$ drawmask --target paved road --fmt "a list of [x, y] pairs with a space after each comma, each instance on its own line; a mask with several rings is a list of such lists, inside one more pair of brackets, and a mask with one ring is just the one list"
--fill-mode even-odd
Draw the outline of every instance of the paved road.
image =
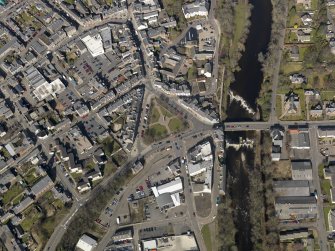
[[[186, 172], [185, 166], [181, 168], [181, 177], [183, 177], [184, 182], [184, 189], [185, 203], [187, 207], [187, 213], [188, 215], [191, 219], [191, 223], [192, 229], [196, 238], [198, 246], [200, 250], [206, 250], [206, 247], [201, 233], [201, 229], [197, 220], [195, 212], [196, 212], [195, 201], [194, 203], [193, 193], [190, 191], [191, 187], [189, 184], [189, 178], [187, 173]], [[185, 149], [185, 145], [183, 145], [182, 148], [184, 153], [186, 153], [187, 149]]]
[[[266, 130], [270, 129], [271, 126], [274, 125], [273, 123], [269, 121], [270, 122], [228, 122], [224, 123], [224, 127], [225, 127], [224, 131], [237, 131], [256, 130]], [[333, 120], [325, 120], [321, 121], [279, 121], [275, 124], [285, 126], [306, 126], [310, 125], [317, 126], [335, 126], [335, 121]]]

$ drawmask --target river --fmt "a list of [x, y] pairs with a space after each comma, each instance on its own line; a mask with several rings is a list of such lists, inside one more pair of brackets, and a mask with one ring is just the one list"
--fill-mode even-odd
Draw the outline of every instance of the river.
[[[271, 15], [272, 7], [271, 0], [251, 0], [249, 1], [253, 6], [250, 19], [251, 24], [245, 46], [245, 50], [242, 55], [239, 61], [240, 71], [235, 73], [235, 82], [231, 84], [230, 88], [234, 94], [237, 94], [243, 98], [249, 105], [252, 109], [256, 111], [257, 107], [256, 103], [263, 79], [262, 67], [258, 59], [259, 53], [266, 53], [269, 41], [270, 41], [272, 16]], [[251, 120], [253, 116], [249, 114], [242, 108], [238, 102], [232, 101], [227, 110], [228, 121], [232, 121]]]
[[[234, 94], [240, 95], [255, 112], [257, 109], [257, 100], [263, 79], [262, 67], [258, 59], [259, 53], [266, 53], [268, 44], [270, 40], [272, 19], [271, 14], [272, 9], [271, 0], [251, 0], [249, 1], [253, 6], [250, 19], [251, 23], [250, 29], [243, 54], [239, 62], [241, 70], [235, 74], [235, 81], [230, 87]], [[248, 200], [249, 186], [249, 170], [253, 168], [254, 155], [253, 150], [242, 148], [237, 151], [232, 148], [226, 149], [226, 157], [229, 179], [229, 193], [231, 197], [234, 209], [234, 221], [237, 231], [235, 238], [236, 245], [240, 251], [247, 251], [252, 250], [251, 233], [251, 227], [249, 215], [249, 204]], [[237, 101], [232, 101], [227, 110], [228, 121], [247, 121], [255, 119], [254, 116], [250, 115]], [[253, 139], [254, 135], [252, 132], [231, 132], [226, 134], [226, 138], [229, 140], [237, 141], [239, 137], [245, 138], [246, 137]]]

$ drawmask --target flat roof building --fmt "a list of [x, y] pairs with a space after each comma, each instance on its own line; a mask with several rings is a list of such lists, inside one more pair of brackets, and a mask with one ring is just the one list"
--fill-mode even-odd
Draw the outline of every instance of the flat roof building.
[[120, 231], [114, 234], [112, 238], [113, 242], [116, 243], [132, 240], [133, 238], [132, 231], [130, 230], [123, 230], [125, 231]]
[[308, 228], [298, 228], [300, 229], [295, 229], [283, 231], [280, 232], [280, 241], [282, 242], [291, 241], [295, 239], [304, 239], [308, 238], [309, 234]]
[[309, 134], [308, 130], [296, 129], [290, 129], [289, 132], [289, 134], [291, 138], [290, 146], [294, 149], [310, 149], [310, 143]]
[[142, 240], [142, 250], [147, 251], [159, 250], [160, 251], [195, 251], [199, 250], [195, 238], [193, 234], [190, 234], [186, 235], [180, 235], [161, 237], [153, 239], [147, 240]]
[[291, 161], [291, 165], [292, 179], [295, 180], [312, 180], [313, 178], [312, 165], [310, 160], [293, 160]]
[[335, 138], [335, 127], [333, 126], [319, 126], [318, 129], [318, 137], [321, 138]]
[[275, 193], [279, 196], [309, 196], [310, 194], [310, 188], [309, 181], [307, 180], [285, 180], [283, 181], [274, 181], [273, 184], [273, 188]]
[[285, 196], [283, 197], [277, 197], [275, 200], [275, 209], [276, 213], [280, 220], [292, 220], [309, 219], [316, 218], [317, 216], [317, 207], [316, 200], [314, 196]]
[[156, 201], [161, 210], [169, 208], [178, 206], [182, 203], [180, 201], [180, 197], [179, 193], [183, 191], [183, 185], [181, 180], [180, 177], [176, 178], [170, 182], [156, 187], [151, 188], [155, 197], [156, 197]]
[[90, 251], [94, 249], [97, 245], [97, 241], [85, 234], [79, 239], [79, 240], [77, 244], [76, 245], [76, 249], [80, 251]]
[[102, 39], [100, 35], [101, 34], [97, 34], [92, 37], [91, 35], [88, 35], [81, 39], [81, 40], [85, 45], [93, 57], [96, 57], [100, 55], [104, 54], [104, 49]]

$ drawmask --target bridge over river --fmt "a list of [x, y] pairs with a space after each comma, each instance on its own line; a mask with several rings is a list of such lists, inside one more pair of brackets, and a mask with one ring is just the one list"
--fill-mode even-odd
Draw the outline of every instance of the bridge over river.
[[323, 121], [281, 121], [276, 123], [266, 122], [249, 121], [247, 122], [225, 122], [224, 125], [224, 131], [236, 131], [257, 130], [269, 130], [271, 126], [276, 125], [280, 125], [285, 127], [292, 126], [311, 126], [315, 127], [320, 126], [335, 126], [335, 121], [333, 120], [325, 120]]

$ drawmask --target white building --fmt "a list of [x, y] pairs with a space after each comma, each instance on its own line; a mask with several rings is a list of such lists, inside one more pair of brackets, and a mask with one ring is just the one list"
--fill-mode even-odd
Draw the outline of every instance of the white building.
[[78, 183], [78, 184], [77, 188], [80, 193], [82, 193], [91, 189], [91, 186], [89, 182], [84, 182], [85, 181]]
[[104, 51], [102, 39], [100, 35], [101, 34], [96, 34], [96, 35], [92, 37], [93, 36], [88, 35], [80, 40], [84, 43], [88, 50], [94, 58], [95, 57], [104, 54]]
[[161, 209], [162, 208], [167, 208], [179, 206], [181, 204], [180, 200], [180, 196], [179, 193], [183, 191], [183, 187], [182, 180], [178, 177], [174, 180], [170, 182], [156, 187], [152, 187], [152, 190]]
[[203, 1], [196, 1], [192, 3], [184, 5], [182, 9], [185, 17], [187, 19], [198, 16], [208, 17], [208, 10], [205, 1], [201, 0]]
[[333, 126], [319, 126], [318, 129], [318, 137], [321, 138], [335, 138], [335, 127]]
[[65, 90], [65, 86], [64, 85], [59, 78], [49, 83], [47, 81], [39, 71], [34, 67], [30, 67], [26, 72], [26, 78], [28, 81], [32, 90], [33, 95], [40, 101], [45, 99], [51, 95], [54, 96], [64, 91]]
[[155, 239], [153, 240], [143, 240], [142, 242], [143, 250], [145, 251], [152, 250], [156, 250], [157, 248], [157, 243]]
[[76, 243], [76, 248], [83, 251], [90, 251], [94, 249], [97, 245], [97, 242], [92, 238], [85, 234], [79, 239], [79, 240], [77, 244]]

